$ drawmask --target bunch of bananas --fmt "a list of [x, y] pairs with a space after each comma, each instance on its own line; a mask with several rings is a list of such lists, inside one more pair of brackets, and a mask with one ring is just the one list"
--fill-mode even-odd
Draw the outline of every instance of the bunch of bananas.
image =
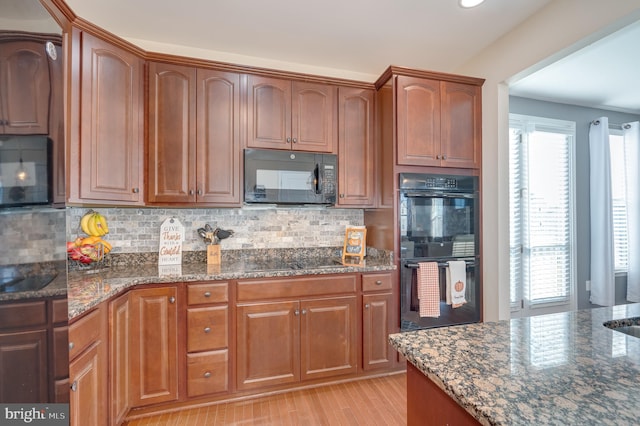
[[109, 232], [106, 219], [103, 215], [93, 210], [89, 210], [81, 219], [80, 226], [83, 232], [90, 236], [94, 236], [101, 237], [105, 235]]

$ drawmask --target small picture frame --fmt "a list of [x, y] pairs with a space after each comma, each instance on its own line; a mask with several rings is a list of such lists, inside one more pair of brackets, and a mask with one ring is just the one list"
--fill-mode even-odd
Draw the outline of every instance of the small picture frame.
[[360, 265], [364, 263], [364, 258], [366, 254], [366, 227], [346, 227], [344, 243], [342, 255], [342, 263], [346, 265]]

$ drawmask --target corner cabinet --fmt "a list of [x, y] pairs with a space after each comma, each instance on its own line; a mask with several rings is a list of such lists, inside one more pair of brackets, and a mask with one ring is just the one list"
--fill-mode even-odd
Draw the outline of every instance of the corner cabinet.
[[253, 75], [249, 75], [247, 87], [247, 147], [333, 153], [336, 149], [336, 109], [337, 87], [329, 84], [295, 81]]
[[478, 85], [401, 75], [396, 77], [397, 133], [397, 165], [466, 168], [479, 168], [481, 151], [481, 87]]
[[144, 140], [143, 101], [143, 60], [136, 54], [87, 33], [74, 29], [70, 55], [72, 80], [70, 101], [79, 103], [71, 106], [69, 160], [67, 168], [69, 186], [68, 202], [73, 203], [99, 203], [125, 205], [138, 205], [143, 203], [143, 184], [144, 178], [143, 155]]
[[240, 114], [240, 75], [235, 73], [196, 68], [187, 66], [150, 62], [148, 73], [149, 86], [148, 149], [148, 203], [201, 203], [211, 205], [231, 207], [241, 205], [239, 120]]
[[338, 184], [338, 197], [337, 204], [341, 207], [372, 207], [374, 203], [374, 164], [375, 158], [374, 147], [374, 90], [354, 88], [340, 87], [338, 91]]

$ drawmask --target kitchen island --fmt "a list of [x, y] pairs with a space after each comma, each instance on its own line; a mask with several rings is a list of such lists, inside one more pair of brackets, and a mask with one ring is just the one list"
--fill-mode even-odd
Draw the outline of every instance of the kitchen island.
[[[496, 322], [423, 330], [390, 335], [389, 343], [408, 359], [408, 424], [412, 424], [412, 411], [415, 417], [430, 406], [430, 393], [445, 395], [467, 413], [469, 424], [477, 422], [485, 425], [635, 425], [640, 417], [640, 339], [602, 325], [607, 322], [611, 328], [626, 322], [640, 323], [640, 303]], [[417, 387], [431, 389], [428, 394], [411, 391], [411, 381], [422, 380]], [[413, 417], [413, 421], [428, 425], [428, 419]], [[432, 408], [436, 415], [445, 411], [442, 405]]]

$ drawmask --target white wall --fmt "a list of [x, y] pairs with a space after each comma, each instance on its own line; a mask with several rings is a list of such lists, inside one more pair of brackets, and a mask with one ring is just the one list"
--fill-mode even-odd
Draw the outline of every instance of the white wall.
[[509, 274], [508, 143], [508, 83], [523, 77], [583, 47], [596, 40], [640, 19], [640, 0], [554, 0], [538, 13], [490, 46], [455, 72], [487, 79], [483, 88], [483, 223], [484, 245], [483, 250], [484, 320], [489, 321], [509, 318]]

